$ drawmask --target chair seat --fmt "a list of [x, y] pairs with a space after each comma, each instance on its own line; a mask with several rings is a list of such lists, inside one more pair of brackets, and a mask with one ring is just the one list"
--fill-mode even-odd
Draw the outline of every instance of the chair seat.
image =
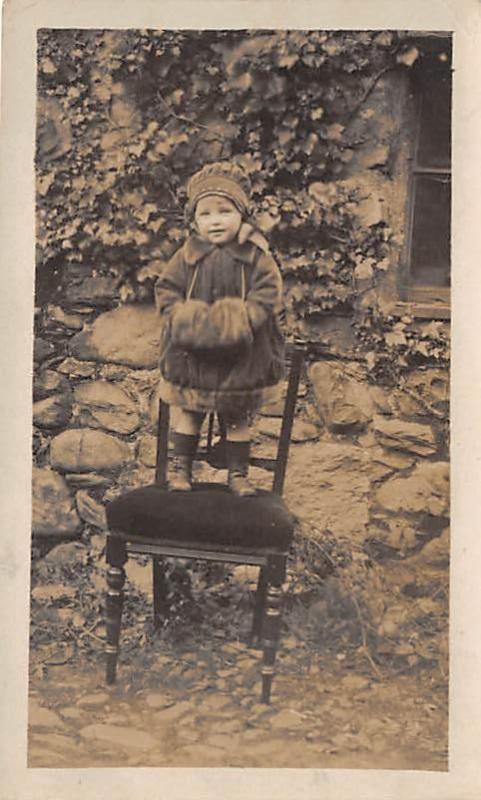
[[225, 485], [213, 483], [195, 483], [192, 492], [173, 492], [154, 484], [139, 488], [124, 494], [110, 503], [106, 509], [108, 528], [133, 536], [154, 539], [170, 539], [180, 543], [196, 541], [200, 543], [227, 546], [261, 548], [273, 548], [285, 551], [290, 545], [294, 527], [294, 518], [278, 495], [259, 490], [255, 496], [241, 498], [232, 494]]

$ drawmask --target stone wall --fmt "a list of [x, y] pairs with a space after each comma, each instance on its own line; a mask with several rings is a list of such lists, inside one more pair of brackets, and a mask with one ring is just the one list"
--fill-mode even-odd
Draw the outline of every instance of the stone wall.
[[[103, 503], [125, 489], [154, 479], [156, 397], [159, 321], [152, 305], [121, 305], [118, 279], [101, 264], [70, 265], [62, 290], [42, 303], [36, 313], [34, 392], [33, 532], [35, 536], [79, 537], [87, 526], [104, 527]], [[325, 530], [359, 544], [367, 544], [375, 552], [412, 553], [446, 528], [448, 512], [448, 468], [445, 435], [448, 412], [448, 375], [440, 369], [430, 367], [413, 369], [400, 389], [390, 390], [370, 384], [367, 368], [353, 357], [355, 341], [350, 318], [326, 314], [312, 325], [312, 335], [331, 348], [331, 355], [309, 364], [303, 388], [286, 483], [286, 501], [316, 536]], [[354, 125], [365, 146], [357, 150], [342, 180], [365, 190], [365, 202], [360, 206], [361, 222], [368, 227], [386, 219], [395, 235], [382, 291], [394, 294], [403, 236], [407, 193], [408, 111], [406, 84], [396, 78], [380, 80]], [[278, 409], [268, 409], [255, 426], [255, 454], [273, 454], [279, 425]], [[260, 485], [268, 485], [269, 475], [258, 468], [252, 472]], [[223, 475], [201, 466], [201, 474], [221, 480]], [[363, 284], [359, 291], [373, 291]]]
[[[447, 527], [448, 505], [448, 461], [440, 423], [446, 416], [448, 404], [448, 377], [438, 369], [417, 370], [411, 374], [404, 389], [390, 392], [367, 383], [358, 363], [325, 359], [309, 364], [301, 393], [286, 484], [286, 501], [316, 536], [327, 530], [338, 537], [386, 551], [410, 552]], [[45, 338], [37, 340], [34, 388], [34, 535], [67, 538], [81, 535], [85, 525], [104, 527], [103, 502], [121, 491], [154, 478], [157, 369], [155, 365], [159, 322], [151, 306], [114, 308], [97, 316], [89, 311], [81, 333], [58, 322], [59, 315], [51, 316], [56, 331], [46, 325]], [[273, 456], [280, 425], [278, 408], [266, 409], [255, 424], [255, 455]], [[256, 467], [252, 474], [260, 486], [268, 486], [270, 475]], [[202, 476], [222, 480], [224, 474], [199, 465]]]

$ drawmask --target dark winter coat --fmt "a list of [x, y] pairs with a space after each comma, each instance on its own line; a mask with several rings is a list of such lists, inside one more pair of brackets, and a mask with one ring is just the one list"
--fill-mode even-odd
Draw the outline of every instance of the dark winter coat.
[[236, 241], [219, 247], [193, 234], [168, 263], [155, 286], [156, 305], [163, 319], [160, 362], [161, 376], [161, 396], [167, 403], [188, 409], [203, 411], [215, 410], [236, 415], [251, 411], [278, 397], [284, 362], [283, 338], [278, 319], [282, 306], [282, 280], [278, 266], [269, 252], [251, 241], [240, 244]]

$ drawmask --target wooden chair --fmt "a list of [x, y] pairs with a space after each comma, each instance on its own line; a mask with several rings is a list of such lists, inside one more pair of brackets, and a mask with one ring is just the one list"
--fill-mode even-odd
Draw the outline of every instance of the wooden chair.
[[[106, 608], [107, 640], [106, 683], [115, 683], [124, 595], [125, 565], [130, 553], [147, 554], [153, 556], [154, 623], [161, 621], [167, 594], [163, 557], [174, 557], [260, 566], [250, 642], [261, 642], [263, 649], [262, 682], [262, 702], [269, 703], [280, 630], [282, 589], [285, 579], [287, 558], [294, 530], [294, 519], [281, 500], [304, 351], [302, 345], [295, 345], [292, 349], [285, 402], [271, 493], [259, 490], [255, 496], [240, 498], [230, 493], [225, 485], [212, 483], [195, 483], [192, 492], [169, 492], [166, 477], [168, 446], [169, 408], [160, 401], [157, 446], [156, 483], [126, 493], [110, 503], [106, 509], [108, 525], [106, 557], [108, 563]], [[207, 460], [212, 447], [212, 416], [209, 422]]]

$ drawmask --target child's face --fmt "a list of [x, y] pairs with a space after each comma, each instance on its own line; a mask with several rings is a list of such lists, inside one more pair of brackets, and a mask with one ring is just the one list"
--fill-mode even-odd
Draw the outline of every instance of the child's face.
[[210, 242], [215, 244], [220, 245], [230, 242], [236, 237], [242, 222], [242, 216], [233, 202], [228, 199], [214, 195], [209, 195], [201, 199], [197, 203], [194, 216], [198, 231], [201, 237]]

